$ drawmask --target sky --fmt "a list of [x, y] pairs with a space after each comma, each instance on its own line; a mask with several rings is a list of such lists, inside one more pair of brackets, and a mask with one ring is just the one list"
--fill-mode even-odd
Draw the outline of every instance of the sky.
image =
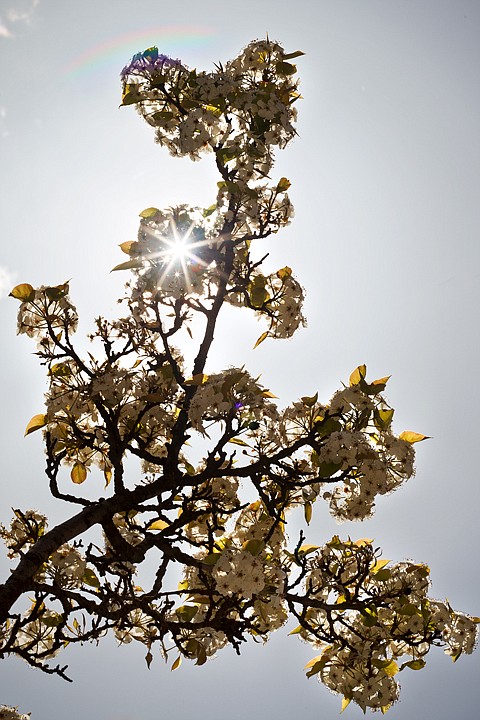
[[[417, 446], [417, 475], [392, 496], [380, 499], [373, 520], [338, 526], [320, 505], [308, 530], [308, 541], [319, 545], [334, 535], [374, 538], [387, 558], [429, 563], [433, 581], [431, 595], [473, 615], [480, 615], [478, 426], [480, 337], [479, 333], [480, 121], [480, 5], [477, 0], [247, 0], [241, 3], [144, 0], [0, 0], [0, 316], [2, 399], [0, 410], [2, 479], [0, 519], [8, 522], [11, 507], [36, 507], [58, 522], [66, 511], [49, 500], [40, 433], [22, 438], [29, 417], [42, 411], [45, 380], [29, 340], [15, 335], [17, 303], [6, 296], [14, 283], [58, 284], [68, 279], [82, 319], [79, 334], [87, 332], [95, 315], [113, 313], [124, 279], [108, 271], [123, 259], [117, 245], [136, 236], [139, 212], [148, 206], [164, 207], [185, 202], [206, 207], [214, 201], [217, 180], [211, 157], [197, 163], [172, 158], [154, 142], [151, 130], [131, 108], [120, 108], [119, 72], [133, 54], [152, 45], [192, 67], [210, 69], [236, 55], [250, 40], [268, 35], [289, 50], [307, 53], [297, 61], [303, 98], [299, 106], [298, 137], [278, 156], [273, 175], [289, 177], [296, 214], [290, 226], [265, 244], [270, 269], [290, 265], [305, 288], [308, 326], [287, 342], [266, 341], [253, 352], [252, 346], [263, 328], [233, 309], [222, 317], [209, 371], [243, 364], [286, 404], [315, 391], [325, 402], [358, 364], [367, 363], [370, 378], [391, 374], [387, 396], [395, 409], [394, 430], [412, 429], [432, 437]], [[234, 720], [246, 717], [313, 720], [338, 717], [341, 700], [304, 674], [303, 667], [316, 653], [283, 629], [265, 646], [248, 643], [240, 657], [226, 649], [200, 669], [186, 662], [174, 673], [157, 658], [147, 671], [143, 646], [117, 647], [113, 640], [65, 651], [60, 660], [68, 663], [73, 684], [43, 674], [12, 658], [2, 663], [0, 701], [32, 712], [32, 719], [152, 720], [172, 716], [179, 720]], [[440, 649], [433, 649], [423, 672], [401, 673], [401, 701], [388, 712], [390, 720], [477, 718], [480, 652], [453, 663]], [[362, 712], [351, 705], [344, 713], [355, 720]], [[292, 522], [292, 538], [301, 523]]]

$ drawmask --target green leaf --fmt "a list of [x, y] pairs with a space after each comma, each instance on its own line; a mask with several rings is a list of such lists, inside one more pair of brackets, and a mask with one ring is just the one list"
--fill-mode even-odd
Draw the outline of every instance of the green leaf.
[[205, 209], [204, 209], [202, 213], [204, 218], [206, 218], [213, 214], [217, 208], [217, 204], [212, 204], [212, 205]]
[[277, 71], [280, 75], [290, 75], [296, 73], [297, 69], [295, 65], [284, 61], [276, 63], [275, 67]]
[[82, 581], [86, 584], [94, 588], [98, 589], [100, 586], [100, 582], [98, 578], [94, 572], [91, 568], [86, 568], [86, 569], [82, 578]]
[[197, 605], [184, 605], [179, 607], [175, 611], [175, 613], [181, 622], [190, 622], [194, 618], [197, 613], [199, 609]]
[[399, 667], [397, 663], [392, 659], [393, 660], [390, 660], [388, 664], [382, 668], [388, 677], [392, 677], [399, 672]]
[[150, 207], [143, 210], [139, 213], [140, 218], [148, 219], [155, 216], [156, 215], [160, 212], [158, 208], [152, 207]]
[[248, 552], [255, 557], [259, 555], [265, 548], [265, 542], [260, 539], [251, 538], [243, 543], [242, 549]]
[[285, 177], [282, 177], [279, 181], [276, 187], [276, 191], [279, 193], [283, 193], [287, 191], [291, 186], [291, 182]]
[[328, 462], [321, 462], [318, 467], [318, 476], [321, 478], [328, 478], [332, 476], [341, 469], [343, 464], [342, 462], [338, 463]]
[[399, 435], [399, 439], [403, 440], [411, 444], [422, 441], [425, 439], [430, 439], [429, 437], [419, 433], [412, 431], [404, 431]]
[[426, 662], [422, 659], [418, 659], [405, 663], [406, 666], [413, 670], [420, 670], [424, 668], [426, 664]]
[[32, 285], [27, 283], [23, 283], [14, 287], [8, 295], [23, 302], [28, 302], [33, 300], [35, 296], [35, 290]]
[[269, 297], [269, 295], [265, 287], [258, 285], [254, 285], [250, 292], [250, 299], [251, 305], [255, 308], [261, 308]]
[[311, 396], [305, 396], [301, 397], [301, 400], [304, 405], [308, 407], [312, 407], [317, 402], [318, 398], [318, 392], [316, 392], [315, 395]]
[[45, 294], [47, 298], [51, 301], [56, 301], [64, 297], [68, 294], [69, 290], [69, 284], [70, 283], [66, 282], [62, 284], [57, 286], [52, 286], [45, 288]]
[[39, 429], [43, 427], [47, 424], [47, 416], [44, 414], [37, 414], [32, 417], [27, 426], [25, 430], [24, 437]]
[[73, 465], [70, 475], [72, 480], [76, 484], [82, 484], [86, 480], [87, 474], [87, 470], [84, 464], [78, 462]]

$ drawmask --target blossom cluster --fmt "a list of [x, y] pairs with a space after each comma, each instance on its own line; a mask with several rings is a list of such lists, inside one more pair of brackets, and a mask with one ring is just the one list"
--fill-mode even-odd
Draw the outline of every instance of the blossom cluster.
[[[363, 709], [386, 710], [398, 697], [399, 688], [394, 676], [404, 668], [421, 669], [425, 664], [425, 657], [434, 643], [441, 640], [446, 646], [446, 652], [456, 659], [462, 653], [472, 653], [477, 636], [476, 623], [463, 614], [457, 613], [444, 603], [427, 598], [429, 570], [427, 566], [406, 562], [389, 565], [389, 561], [378, 560], [369, 540], [358, 543], [342, 542], [336, 536], [309, 561], [310, 569], [305, 578], [305, 589], [312, 606], [306, 613], [304, 626], [299, 631], [299, 636], [323, 652], [307, 665], [309, 676], [317, 674], [323, 683], [333, 691], [342, 694], [347, 701], [352, 700]], [[338, 623], [340, 638], [332, 640], [332, 625]]]

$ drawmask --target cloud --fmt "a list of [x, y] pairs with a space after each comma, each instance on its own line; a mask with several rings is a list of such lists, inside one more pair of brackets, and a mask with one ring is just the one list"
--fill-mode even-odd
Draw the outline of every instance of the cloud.
[[6, 22], [0, 19], [0, 38], [13, 38], [15, 35], [11, 27], [14, 23], [21, 23], [30, 24], [32, 20], [34, 13], [40, 2], [40, 0], [29, 0], [24, 2], [17, 0], [17, 2], [8, 9], [6, 13]]
[[10, 38], [13, 37], [13, 36], [10, 30], [3, 24], [1, 20], [0, 21], [0, 37]]
[[0, 266], [0, 298], [7, 296], [12, 289], [16, 274], [11, 272], [4, 266]]

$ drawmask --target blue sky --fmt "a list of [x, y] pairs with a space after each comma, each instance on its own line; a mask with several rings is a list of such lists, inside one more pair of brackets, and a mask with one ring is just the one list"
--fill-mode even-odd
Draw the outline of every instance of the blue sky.
[[[22, 438], [27, 419], [42, 410], [45, 381], [28, 340], [15, 337], [16, 302], [5, 298], [13, 283], [55, 284], [68, 280], [86, 332], [96, 314], [113, 312], [123, 279], [108, 270], [123, 259], [116, 245], [136, 236], [139, 210], [187, 202], [207, 206], [214, 201], [216, 176], [211, 158], [198, 163], [174, 159], [153, 143], [152, 133], [131, 108], [120, 108], [119, 72], [133, 54], [153, 44], [192, 67], [208, 68], [233, 56], [252, 39], [268, 34], [289, 49], [307, 53], [298, 62], [303, 100], [299, 105], [299, 136], [278, 157], [275, 174], [289, 176], [296, 215], [290, 227], [264, 245], [272, 268], [290, 265], [306, 289], [308, 326], [286, 343], [267, 342], [250, 350], [261, 329], [241, 314], [225, 314], [211, 360], [211, 371], [242, 363], [285, 403], [317, 391], [325, 401], [358, 363], [366, 362], [372, 377], [392, 374], [387, 397], [396, 409], [395, 430], [414, 429], [433, 438], [417, 447], [417, 476], [395, 494], [380, 501], [372, 521], [338, 527], [320, 507], [309, 530], [309, 542], [320, 543], [335, 534], [374, 537], [388, 558], [427, 561], [432, 571], [434, 598], [448, 598], [455, 608], [480, 616], [478, 467], [475, 460], [478, 443], [479, 290], [480, 54], [480, 6], [476, 0], [267, 0], [234, 4], [217, 1], [171, 3], [146, 0], [82, 0], [0, 0], [0, 203], [0, 319], [3, 402], [1, 407], [2, 521], [8, 520], [11, 506], [36, 507], [58, 521], [66, 511], [51, 503], [43, 473], [41, 437]], [[75, 681], [72, 686], [34, 671], [19, 661], [6, 661], [0, 677], [0, 701], [31, 711], [33, 720], [69, 719], [142, 720], [173, 715], [179, 720], [264, 717], [312, 719], [337, 716], [341, 702], [301, 670], [315, 652], [281, 630], [266, 647], [250, 643], [239, 658], [227, 650], [201, 669], [185, 664], [173, 674], [158, 658], [147, 671], [143, 647], [117, 647], [113, 641], [64, 653]], [[480, 653], [453, 663], [438, 649], [421, 672], [403, 673], [401, 701], [388, 714], [394, 720], [417, 717], [477, 719]], [[350, 706], [345, 713], [356, 719], [362, 713]]]

